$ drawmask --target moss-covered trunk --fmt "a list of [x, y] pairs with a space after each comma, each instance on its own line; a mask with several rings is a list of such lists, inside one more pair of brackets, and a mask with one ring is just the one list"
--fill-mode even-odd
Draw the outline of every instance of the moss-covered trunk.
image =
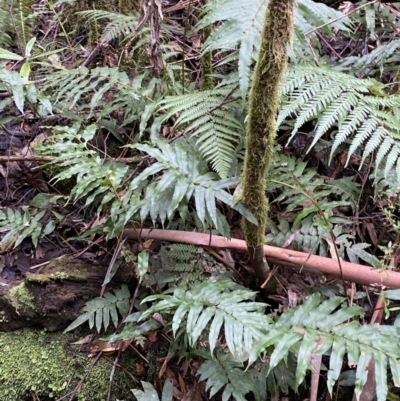
[[280, 98], [280, 83], [287, 64], [286, 47], [292, 41], [295, 0], [270, 0], [265, 18], [259, 57], [256, 66], [249, 101], [249, 114], [246, 135], [246, 152], [242, 183], [243, 190], [242, 201], [258, 220], [258, 227], [244, 219], [243, 226], [251, 263], [260, 284], [268, 277], [268, 269], [263, 252], [263, 246], [265, 242], [265, 230], [269, 206], [265, 193], [265, 189], [268, 171], [271, 160], [276, 132], [276, 115], [278, 110]]

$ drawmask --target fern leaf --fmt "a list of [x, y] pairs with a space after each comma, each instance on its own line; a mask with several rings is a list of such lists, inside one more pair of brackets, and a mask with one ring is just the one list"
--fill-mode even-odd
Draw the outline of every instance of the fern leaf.
[[169, 97], [162, 101], [162, 106], [167, 112], [165, 119], [169, 118], [176, 113], [179, 116], [176, 121], [175, 126], [178, 128], [185, 128], [185, 132], [190, 132], [191, 135], [197, 139], [196, 143], [204, 158], [209, 161], [222, 178], [226, 178], [232, 162], [232, 155], [237, 144], [243, 133], [243, 126], [232, 116], [232, 103], [228, 106], [222, 106], [223, 100], [232, 90], [231, 85], [224, 88], [217, 88], [211, 91], [196, 92], [185, 95]]
[[[230, 50], [240, 44], [238, 65], [240, 81], [240, 90], [243, 99], [247, 95], [251, 74], [250, 67], [254, 60], [254, 53], [259, 50], [262, 26], [267, 4], [267, 0], [257, 0], [247, 3], [240, 0], [214, 0], [207, 3], [204, 9], [204, 16], [199, 25], [201, 29], [217, 22], [222, 22], [217, 29], [213, 31], [205, 43], [203, 52], [225, 49]], [[325, 34], [333, 35], [333, 30], [337, 29], [343, 32], [349, 32], [350, 21], [342, 13], [321, 3], [317, 4], [310, 0], [299, 0], [295, 18], [295, 42], [294, 51], [302, 57], [311, 53], [309, 44], [305, 40], [304, 35], [314, 28], [322, 26]], [[316, 49], [320, 44], [315, 33], [307, 35]]]
[[358, 79], [351, 76], [324, 68], [304, 65], [289, 71], [286, 82], [281, 89], [284, 99], [278, 119], [280, 125], [286, 118], [297, 117], [289, 141], [293, 137], [305, 122], [317, 118], [314, 136], [310, 148], [314, 146], [327, 131], [337, 128], [330, 157], [346, 141], [350, 141], [348, 156], [348, 162], [352, 154], [362, 151], [362, 162], [376, 150], [376, 162], [377, 167], [386, 160], [385, 174], [389, 174], [390, 170], [398, 163], [400, 152], [400, 147], [398, 143], [398, 136], [400, 129], [395, 113], [400, 104], [400, 95], [386, 95], [384, 91], [384, 85], [372, 79]]
[[213, 283], [208, 281], [200, 284], [187, 291], [181, 288], [176, 289], [173, 295], [157, 295], [148, 297], [142, 302], [163, 299], [145, 312], [142, 318], [150, 315], [154, 312], [175, 309], [172, 327], [174, 335], [181, 326], [186, 316], [186, 331], [190, 345], [195, 345], [203, 331], [212, 319], [208, 337], [211, 353], [215, 349], [221, 328], [224, 327], [225, 337], [228, 348], [232, 354], [240, 358], [252, 348], [253, 341], [257, 340], [262, 332], [267, 328], [269, 320], [263, 313], [266, 304], [254, 302], [255, 292], [238, 289], [234, 290], [233, 282], [226, 280], [222, 280]]
[[240, 211], [245, 217], [254, 221], [254, 217], [241, 204], [233, 206], [233, 197], [224, 188], [237, 184], [237, 178], [221, 180], [213, 173], [208, 172], [207, 165], [190, 142], [179, 140], [170, 145], [160, 141], [156, 143], [156, 147], [144, 144], [134, 145], [133, 147], [147, 153], [158, 161], [146, 169], [131, 182], [129, 192], [135, 191], [148, 177], [163, 171], [161, 178], [157, 183], [153, 183], [145, 189], [144, 198], [144, 204], [141, 210], [141, 218], [144, 219], [149, 212], [154, 222], [158, 216], [162, 223], [171, 218], [177, 208], [183, 218], [186, 214], [190, 197], [194, 196], [196, 211], [203, 225], [213, 224], [225, 236], [229, 236], [228, 227], [223, 217], [218, 211], [214, 202], [218, 199]]
[[119, 35], [124, 34], [126, 37], [128, 32], [134, 32], [139, 20], [138, 16], [134, 15], [129, 15], [129, 16], [119, 13], [114, 13], [101, 10], [87, 10], [76, 13], [82, 15], [88, 19], [88, 22], [94, 21], [98, 21], [104, 19], [108, 20], [107, 24], [104, 29], [101, 39], [100, 38], [101, 43], [106, 43], [114, 39], [118, 38]]
[[270, 361], [270, 370], [286, 357], [287, 353], [291, 352], [297, 355], [296, 386], [298, 386], [304, 378], [305, 373], [310, 367], [309, 361], [313, 354], [320, 355], [330, 350], [330, 362], [327, 382], [329, 391], [332, 392], [333, 385], [337, 381], [342, 367], [344, 355], [349, 354], [349, 361], [358, 363], [356, 374], [356, 396], [360, 394], [367, 378], [367, 372], [366, 367], [373, 357], [377, 373], [377, 395], [379, 401], [384, 401], [387, 393], [387, 387], [386, 370], [389, 363], [394, 375], [398, 375], [398, 366], [400, 362], [400, 348], [396, 339], [400, 337], [397, 326], [361, 325], [356, 321], [347, 324], [348, 320], [364, 313], [364, 309], [356, 306], [350, 307], [343, 305], [344, 298], [335, 297], [321, 303], [319, 294], [313, 294], [303, 305], [285, 312], [278, 320], [275, 325], [259, 342], [250, 355], [249, 363], [254, 362], [260, 354], [265, 353], [270, 346], [274, 346]]
[[220, 390], [225, 387], [222, 395], [222, 399], [227, 401], [232, 397], [238, 401], [246, 401], [245, 395], [254, 390], [253, 385], [254, 380], [249, 371], [244, 372], [239, 363], [227, 360], [227, 355], [217, 354], [216, 358], [205, 362], [201, 365], [197, 373], [200, 375], [200, 380], [206, 380], [206, 390], [210, 390], [210, 397], [212, 397]]
[[97, 332], [100, 332], [103, 326], [106, 332], [111, 318], [111, 321], [116, 329], [119, 321], [118, 316], [118, 311], [121, 316], [125, 316], [129, 309], [129, 303], [130, 295], [128, 286], [124, 285], [119, 289], [114, 290], [114, 294], [110, 293], [106, 293], [103, 298], [96, 298], [86, 303], [82, 310], [85, 312], [81, 315], [65, 329], [64, 333], [72, 330], [78, 327], [88, 320], [90, 328], [96, 327]]

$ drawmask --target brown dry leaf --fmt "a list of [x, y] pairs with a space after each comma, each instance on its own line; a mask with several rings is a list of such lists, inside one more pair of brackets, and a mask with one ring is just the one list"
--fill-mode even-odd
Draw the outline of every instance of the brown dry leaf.
[[132, 343], [133, 339], [129, 338], [130, 339], [125, 339], [113, 342], [111, 341], [105, 341], [99, 340], [93, 343], [93, 344], [90, 348], [91, 353], [92, 352], [114, 352], [119, 350], [124, 351], [125, 351], [128, 346]]
[[165, 371], [165, 377], [169, 379], [173, 384], [175, 387], [178, 383], [178, 379], [177, 381], [176, 376], [174, 372], [172, 372], [168, 367]]
[[149, 239], [147, 240], [142, 243], [142, 249], [144, 250], [149, 249], [152, 244], [154, 241], [153, 239]]
[[108, 220], [108, 217], [106, 216], [102, 216], [104, 217], [98, 217], [95, 219], [94, 219], [93, 223], [90, 224], [90, 228], [92, 229], [99, 225], [103, 224], [104, 223]]
[[282, 248], [288, 248], [291, 244], [295, 238], [297, 234], [297, 230], [296, 232], [292, 233], [290, 236], [285, 242], [282, 246]]
[[153, 319], [155, 320], [163, 326], [165, 326], [165, 322], [161, 315], [162, 314], [156, 313], [155, 312], [152, 316]]
[[199, 35], [193, 39], [192, 43], [192, 47], [195, 49], [200, 49], [202, 45], [201, 36]]
[[374, 226], [373, 223], [369, 222], [365, 222], [364, 224], [367, 230], [371, 240], [374, 246], [376, 246], [378, 243], [378, 239], [376, 231]]
[[185, 382], [184, 381], [180, 374], [178, 375], [179, 385], [180, 389], [183, 394], [186, 394], [187, 391]]
[[41, 246], [39, 244], [35, 251], [35, 257], [36, 259], [40, 259], [44, 257], [44, 253], [45, 254]]
[[297, 306], [297, 294], [289, 288], [288, 291], [288, 304], [290, 307], [294, 307]]
[[163, 377], [165, 372], [166, 372], [167, 366], [167, 358], [165, 358], [160, 370], [158, 376], [160, 379]]
[[71, 343], [73, 345], [80, 345], [87, 344], [91, 342], [94, 336], [93, 333], [82, 338], [75, 342]]
[[201, 401], [202, 399], [201, 393], [200, 386], [196, 384], [188, 390], [188, 391], [182, 399], [182, 401]]
[[229, 250], [220, 250], [218, 253], [222, 256], [226, 264], [233, 269], [235, 268], [235, 261], [232, 256], [232, 252]]
[[137, 375], [143, 376], [144, 374], [145, 376], [146, 371], [145, 367], [142, 365], [138, 363], [135, 364], [135, 368]]
[[6, 171], [2, 165], [0, 165], [0, 175], [4, 177], [2, 178], [6, 178], [7, 174]]

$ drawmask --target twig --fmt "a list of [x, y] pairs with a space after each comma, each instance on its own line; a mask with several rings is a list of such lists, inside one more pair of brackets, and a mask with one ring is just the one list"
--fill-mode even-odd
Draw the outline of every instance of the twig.
[[[0, 156], [0, 162], [23, 161], [27, 161], [50, 162], [52, 161], [56, 158], [52, 156], [29, 155], [25, 156], [21, 155], [12, 155], [8, 156]], [[111, 158], [110, 160], [114, 162], [124, 163], [124, 164], [141, 162], [143, 159], [143, 157], [131, 157], [129, 158]]]

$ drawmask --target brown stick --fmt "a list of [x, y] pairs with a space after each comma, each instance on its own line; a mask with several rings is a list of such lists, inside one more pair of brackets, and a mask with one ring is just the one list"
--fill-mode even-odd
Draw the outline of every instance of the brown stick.
[[[241, 252], [247, 252], [245, 241], [236, 239], [228, 240], [219, 236], [190, 232], [186, 232], [173, 230], [147, 229], [138, 230], [134, 229], [125, 229], [122, 236], [129, 239], [135, 239], [140, 238], [157, 239], [166, 241], [231, 249]], [[340, 268], [338, 262], [332, 259], [291, 250], [268, 246], [264, 246], [264, 254], [268, 260], [273, 263], [289, 266], [298, 269], [317, 272], [341, 279]], [[375, 270], [368, 266], [361, 265], [342, 261], [341, 264], [344, 280], [363, 285], [372, 285], [383, 286], [387, 288], [400, 288], [400, 273], [389, 271], [381, 271]]]
[[[50, 162], [52, 161], [56, 158], [52, 156], [30, 155], [12, 155], [8, 156], [0, 156], [0, 162], [24, 161], [28, 162], [31, 161], [46, 162]], [[137, 163], [143, 160], [143, 158], [141, 157], [131, 157], [129, 158], [112, 158], [110, 159], [114, 162], [127, 163], [125, 164], [132, 163]]]

